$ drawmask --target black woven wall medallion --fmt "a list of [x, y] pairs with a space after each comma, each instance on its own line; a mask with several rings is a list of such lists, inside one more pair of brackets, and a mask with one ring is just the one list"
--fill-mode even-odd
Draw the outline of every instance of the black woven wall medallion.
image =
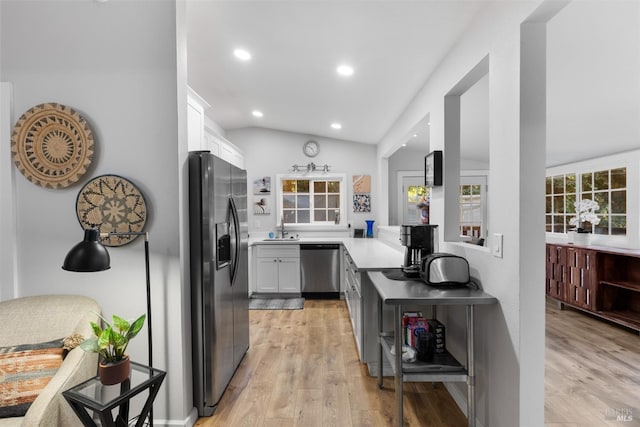
[[[147, 208], [145, 200], [141, 192], [131, 181], [116, 175], [101, 175], [88, 182], [79, 192], [76, 203], [76, 209], [78, 220], [84, 229], [92, 228], [97, 229], [102, 233], [111, 232], [141, 232], [146, 222], [147, 214]], [[101, 243], [107, 246], [122, 246], [134, 240], [138, 236], [112, 236], [101, 239]]]
[[11, 149], [14, 162], [19, 170], [28, 180], [37, 185], [46, 188], [64, 188], [78, 181], [86, 172], [93, 159], [93, 150], [94, 142], [92, 132], [87, 122], [78, 112], [71, 108], [57, 103], [47, 103], [37, 105], [26, 111], [18, 120], [14, 128], [11, 139]]

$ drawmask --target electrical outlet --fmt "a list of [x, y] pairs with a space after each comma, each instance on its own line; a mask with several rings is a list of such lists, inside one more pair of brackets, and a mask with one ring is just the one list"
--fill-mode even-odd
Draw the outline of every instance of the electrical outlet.
[[500, 258], [504, 257], [503, 256], [503, 234], [499, 233], [494, 233], [493, 236], [493, 241], [492, 250], [493, 256]]

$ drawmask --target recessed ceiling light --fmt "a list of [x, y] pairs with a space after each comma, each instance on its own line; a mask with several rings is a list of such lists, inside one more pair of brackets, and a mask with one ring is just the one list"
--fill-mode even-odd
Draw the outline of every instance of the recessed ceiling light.
[[417, 134], [413, 134], [413, 138], [416, 138], [418, 135]]
[[338, 130], [342, 128], [342, 125], [339, 123], [333, 123], [332, 122], [331, 127], [334, 129]]
[[407, 145], [408, 144], [404, 143], [403, 142], [402, 147], [406, 147]]
[[431, 126], [431, 122], [429, 122], [428, 121], [427, 126]]
[[263, 117], [263, 113], [262, 112], [258, 110], [254, 110], [253, 112], [252, 110], [252, 115], [256, 117]]
[[351, 66], [347, 65], [341, 65], [336, 68], [337, 73], [343, 76], [350, 76], [354, 74], [354, 70]]
[[251, 54], [247, 51], [243, 49], [235, 49], [234, 52], [233, 51], [235, 57], [241, 60], [246, 61], [247, 61], [251, 59]]

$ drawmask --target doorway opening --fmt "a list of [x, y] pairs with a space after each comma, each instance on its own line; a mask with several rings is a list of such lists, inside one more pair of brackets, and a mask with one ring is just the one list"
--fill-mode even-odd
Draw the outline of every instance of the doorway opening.
[[424, 174], [420, 171], [398, 171], [397, 187], [398, 201], [397, 205], [398, 209], [397, 217], [401, 220], [400, 225], [409, 224], [422, 224], [422, 209], [417, 205], [429, 204], [430, 198], [430, 188], [426, 187], [424, 181]]

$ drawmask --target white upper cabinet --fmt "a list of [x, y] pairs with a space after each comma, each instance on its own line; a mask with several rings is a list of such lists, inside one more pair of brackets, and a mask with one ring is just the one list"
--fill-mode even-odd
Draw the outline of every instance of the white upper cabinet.
[[241, 150], [223, 137], [221, 134], [222, 130], [215, 122], [205, 115], [205, 111], [210, 108], [209, 104], [192, 89], [188, 87], [188, 151], [194, 151], [207, 150], [219, 157], [240, 168], [244, 169], [244, 156]]
[[187, 120], [188, 126], [188, 151], [197, 151], [205, 149], [204, 145], [205, 139], [204, 133], [205, 125], [205, 110], [210, 107], [208, 103], [189, 87], [188, 90], [188, 98], [187, 102], [188, 110]]
[[240, 168], [244, 170], [244, 155], [236, 146], [225, 140], [219, 145], [219, 157]]

